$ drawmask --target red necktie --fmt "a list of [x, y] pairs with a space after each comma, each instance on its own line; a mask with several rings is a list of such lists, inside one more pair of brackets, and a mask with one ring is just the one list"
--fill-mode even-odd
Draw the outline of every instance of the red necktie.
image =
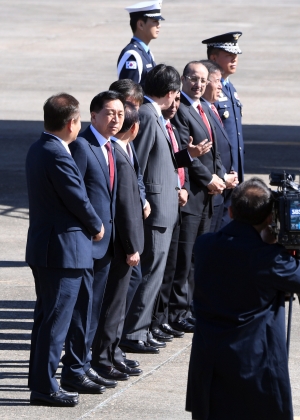
[[221, 124], [223, 127], [223, 123], [216, 108], [214, 104], [211, 104], [211, 108], [213, 112], [214, 112]]
[[205, 113], [203, 110], [202, 106], [199, 103], [197, 107], [197, 108], [202, 119], [207, 128], [211, 138], [211, 141], [213, 141], [213, 137], [211, 128], [209, 122]]
[[109, 169], [110, 185], [111, 191], [112, 191], [114, 183], [114, 161], [111, 146], [110, 141], [108, 141], [105, 145], [108, 155], [108, 165]]
[[[179, 150], [178, 146], [173, 130], [172, 126], [169, 121], [166, 125], [167, 130], [169, 135], [174, 153], [177, 153]], [[183, 186], [185, 181], [185, 177], [184, 168], [178, 168], [178, 174], [180, 182], [181, 187]]]

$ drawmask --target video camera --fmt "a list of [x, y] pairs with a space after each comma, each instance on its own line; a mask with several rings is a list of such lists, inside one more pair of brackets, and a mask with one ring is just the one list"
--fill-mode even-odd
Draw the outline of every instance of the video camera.
[[273, 191], [274, 202], [272, 228], [278, 239], [278, 243], [282, 244], [287, 249], [300, 250], [300, 185], [295, 182], [295, 175], [288, 174], [284, 171], [283, 173], [271, 173], [269, 176], [271, 186], [276, 186], [278, 187], [277, 191]]

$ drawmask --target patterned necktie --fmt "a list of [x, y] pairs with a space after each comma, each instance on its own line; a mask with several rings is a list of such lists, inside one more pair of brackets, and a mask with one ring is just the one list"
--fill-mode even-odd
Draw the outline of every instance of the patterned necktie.
[[[179, 150], [178, 146], [174, 133], [172, 126], [170, 122], [169, 121], [166, 125], [167, 130], [170, 138], [174, 154], [175, 152], [176, 154]], [[180, 182], [180, 186], [182, 187], [183, 186], [185, 181], [185, 177], [184, 168], [178, 168], [178, 174]]]
[[108, 158], [109, 175], [110, 179], [110, 187], [111, 191], [113, 190], [114, 180], [114, 160], [112, 152], [110, 140], [105, 145], [106, 150], [107, 148]]
[[223, 123], [216, 108], [214, 104], [211, 104], [211, 108], [213, 112], [214, 112], [221, 124], [223, 127]]
[[126, 146], [127, 153], [129, 157], [132, 164], [133, 166], [134, 164], [132, 150], [130, 145], [129, 142]]
[[203, 110], [202, 106], [199, 104], [198, 104], [197, 108], [202, 119], [207, 128], [208, 131], [212, 142], [213, 142], [213, 137], [211, 128], [209, 122], [205, 113]]

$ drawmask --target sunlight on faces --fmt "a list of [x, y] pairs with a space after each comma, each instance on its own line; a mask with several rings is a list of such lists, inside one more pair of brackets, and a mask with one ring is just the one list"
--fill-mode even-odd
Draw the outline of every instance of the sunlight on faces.
[[219, 54], [214, 54], [210, 56], [210, 59], [218, 64], [223, 70], [224, 74], [223, 73], [223, 78], [225, 79], [230, 75], [235, 73], [236, 71], [237, 66], [238, 62], [238, 55], [220, 49], [218, 53]]
[[91, 113], [91, 122], [94, 127], [101, 135], [107, 139], [111, 136], [115, 136], [119, 132], [122, 127], [124, 120], [124, 108], [122, 102], [118, 99], [105, 102], [104, 106], [98, 113], [94, 112]]
[[70, 125], [70, 129], [71, 133], [70, 138], [71, 136], [71, 141], [74, 141], [78, 136], [79, 132], [81, 128], [81, 117], [79, 113], [78, 115], [71, 119], [69, 123]]
[[187, 76], [194, 78], [198, 78], [198, 81], [194, 83], [186, 76], [182, 76], [181, 81], [182, 79], [182, 91], [188, 95], [192, 99], [196, 101], [200, 99], [203, 94], [205, 90], [208, 78], [208, 71], [204, 65], [200, 64], [189, 64]]
[[220, 71], [219, 70], [209, 75], [209, 82], [203, 95], [203, 96], [208, 102], [213, 103], [217, 101], [219, 99], [222, 88], [221, 78], [222, 76]]
[[142, 32], [144, 40], [149, 43], [152, 39], [156, 39], [158, 37], [160, 28], [160, 20], [156, 20], [154, 19], [148, 18], [146, 22], [146, 23], [141, 20], [139, 22], [138, 29]]

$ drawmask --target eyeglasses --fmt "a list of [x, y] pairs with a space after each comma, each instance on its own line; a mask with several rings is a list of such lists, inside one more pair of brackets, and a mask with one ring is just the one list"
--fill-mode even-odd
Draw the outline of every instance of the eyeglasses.
[[207, 85], [209, 83], [213, 84], [218, 85], [221, 83], [221, 79], [217, 79], [213, 81], [212, 80], [208, 80]]
[[187, 78], [191, 81], [190, 82], [194, 84], [200, 82], [200, 84], [205, 85], [207, 85], [209, 83], [206, 79], [202, 79], [195, 76], [193, 76], [191, 77], [186, 75], [185, 78]]

